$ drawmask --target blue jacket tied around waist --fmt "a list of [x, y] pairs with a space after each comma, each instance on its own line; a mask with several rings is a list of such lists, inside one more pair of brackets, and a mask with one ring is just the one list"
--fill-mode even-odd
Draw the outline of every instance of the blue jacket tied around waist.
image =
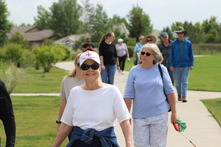
[[79, 127], [74, 127], [74, 131], [72, 132], [70, 141], [67, 145], [66, 147], [71, 147], [74, 143], [75, 141], [80, 140], [88, 144], [92, 144], [93, 138], [94, 136], [98, 137], [102, 145], [102, 147], [119, 147], [114, 130], [114, 127], [112, 127], [105, 129], [101, 131], [97, 131], [94, 129], [88, 129], [84, 130]]

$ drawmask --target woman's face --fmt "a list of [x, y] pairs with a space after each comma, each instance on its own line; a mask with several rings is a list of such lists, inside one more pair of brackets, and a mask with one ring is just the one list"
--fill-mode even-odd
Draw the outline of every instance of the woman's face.
[[[81, 70], [82, 76], [85, 81], [94, 81], [98, 79], [100, 74], [100, 65], [96, 62], [93, 60], [89, 59], [85, 61], [81, 66]], [[95, 69], [92, 69], [93, 68]]]
[[153, 64], [154, 57], [151, 50], [147, 48], [144, 48], [141, 52], [141, 58], [142, 64], [151, 64], [149, 63]]
[[109, 37], [108, 38], [110, 42], [113, 42], [115, 39], [115, 35], [113, 34]]
[[148, 37], [146, 41], [148, 42], [146, 43], [154, 43], [154, 42], [153, 38], [149, 37]]

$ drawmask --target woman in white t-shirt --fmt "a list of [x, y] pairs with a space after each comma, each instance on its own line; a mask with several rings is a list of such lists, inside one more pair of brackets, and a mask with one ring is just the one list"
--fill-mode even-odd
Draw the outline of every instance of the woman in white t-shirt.
[[76, 67], [67, 75], [66, 75], [62, 81], [61, 90], [60, 94], [61, 98], [60, 106], [58, 116], [58, 120], [56, 120], [57, 126], [57, 132], [59, 128], [61, 123], [61, 117], [63, 113], [65, 107], [69, 96], [69, 94], [72, 88], [76, 86], [82, 85], [84, 84], [84, 80], [83, 80], [81, 75], [80, 72], [79, 64], [79, 60], [81, 53], [79, 54], [75, 57], [74, 63], [74, 67]]
[[119, 59], [119, 62], [120, 70], [118, 70], [119, 74], [124, 74], [123, 70], [124, 72], [125, 62], [127, 58], [128, 62], [130, 60], [129, 55], [128, 49], [126, 44], [123, 42], [124, 40], [120, 38], [119, 40], [118, 38], [118, 44], [116, 46], [117, 55]]
[[74, 125], [74, 130], [71, 135], [71, 139], [67, 146], [68, 147], [99, 147], [103, 146], [110, 147], [119, 147], [114, 130], [114, 122], [116, 118], [117, 118], [123, 132], [125, 140], [126, 147], [132, 147], [132, 131], [131, 126], [129, 121], [131, 117], [124, 102], [123, 98], [119, 90], [116, 86], [104, 83], [100, 79], [100, 69], [101, 71], [99, 55], [95, 52], [91, 51], [87, 51], [82, 53], [80, 57], [80, 64], [81, 72], [82, 76], [85, 81], [84, 85], [72, 88], [63, 114], [61, 120], [61, 125], [59, 129], [58, 134], [54, 143], [53, 147], [59, 147], [62, 143], [71, 130]]

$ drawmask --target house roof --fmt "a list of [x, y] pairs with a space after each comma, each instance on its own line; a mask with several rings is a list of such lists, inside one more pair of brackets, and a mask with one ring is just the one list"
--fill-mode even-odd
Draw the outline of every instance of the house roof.
[[82, 37], [89, 37], [89, 35], [87, 34], [79, 34], [77, 35], [70, 35], [62, 38], [53, 42], [53, 44], [65, 44], [66, 41], [70, 41], [75, 42], [75, 41], [80, 39]]
[[17, 32], [19, 32], [27, 41], [32, 42], [37, 41], [41, 41], [54, 37], [56, 35], [54, 31], [49, 29], [44, 30], [39, 27], [35, 26], [23, 26], [17, 27], [18, 26], [14, 27], [13, 27], [10, 33], [8, 33], [8, 37], [11, 38], [11, 36]]
[[24, 33], [24, 35], [23, 35], [25, 39], [27, 39], [29, 41], [42, 41], [47, 39], [51, 39], [50, 38], [55, 36], [55, 35], [54, 31], [50, 30], [41, 30], [41, 31], [30, 33]]

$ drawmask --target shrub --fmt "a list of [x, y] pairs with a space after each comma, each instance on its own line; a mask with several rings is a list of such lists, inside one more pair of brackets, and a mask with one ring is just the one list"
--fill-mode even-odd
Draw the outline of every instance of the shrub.
[[7, 90], [9, 94], [12, 93], [12, 92], [16, 86], [19, 81], [20, 80], [22, 79], [25, 73], [25, 70], [21, 68], [17, 68], [14, 64], [8, 64], [1, 62], [0, 63], [0, 79], [5, 83]]
[[55, 45], [56, 48], [59, 48], [63, 50], [65, 54], [63, 58], [62, 59], [62, 60], [66, 60], [71, 58], [71, 49], [69, 47], [62, 45]]
[[43, 46], [40, 48], [34, 48], [33, 51], [35, 55], [36, 59], [35, 64], [37, 63], [39, 65], [43, 67], [44, 72], [49, 72], [50, 68], [52, 67], [52, 63], [55, 63], [64, 58], [65, 54], [65, 51], [64, 50], [60, 48], [55, 46], [56, 45], [51, 45], [47, 46]]
[[22, 49], [21, 45], [17, 44], [9, 44], [5, 46], [5, 56], [6, 60], [11, 61], [9, 62], [16, 63], [14, 64], [18, 67], [21, 67], [21, 63], [23, 59]]

